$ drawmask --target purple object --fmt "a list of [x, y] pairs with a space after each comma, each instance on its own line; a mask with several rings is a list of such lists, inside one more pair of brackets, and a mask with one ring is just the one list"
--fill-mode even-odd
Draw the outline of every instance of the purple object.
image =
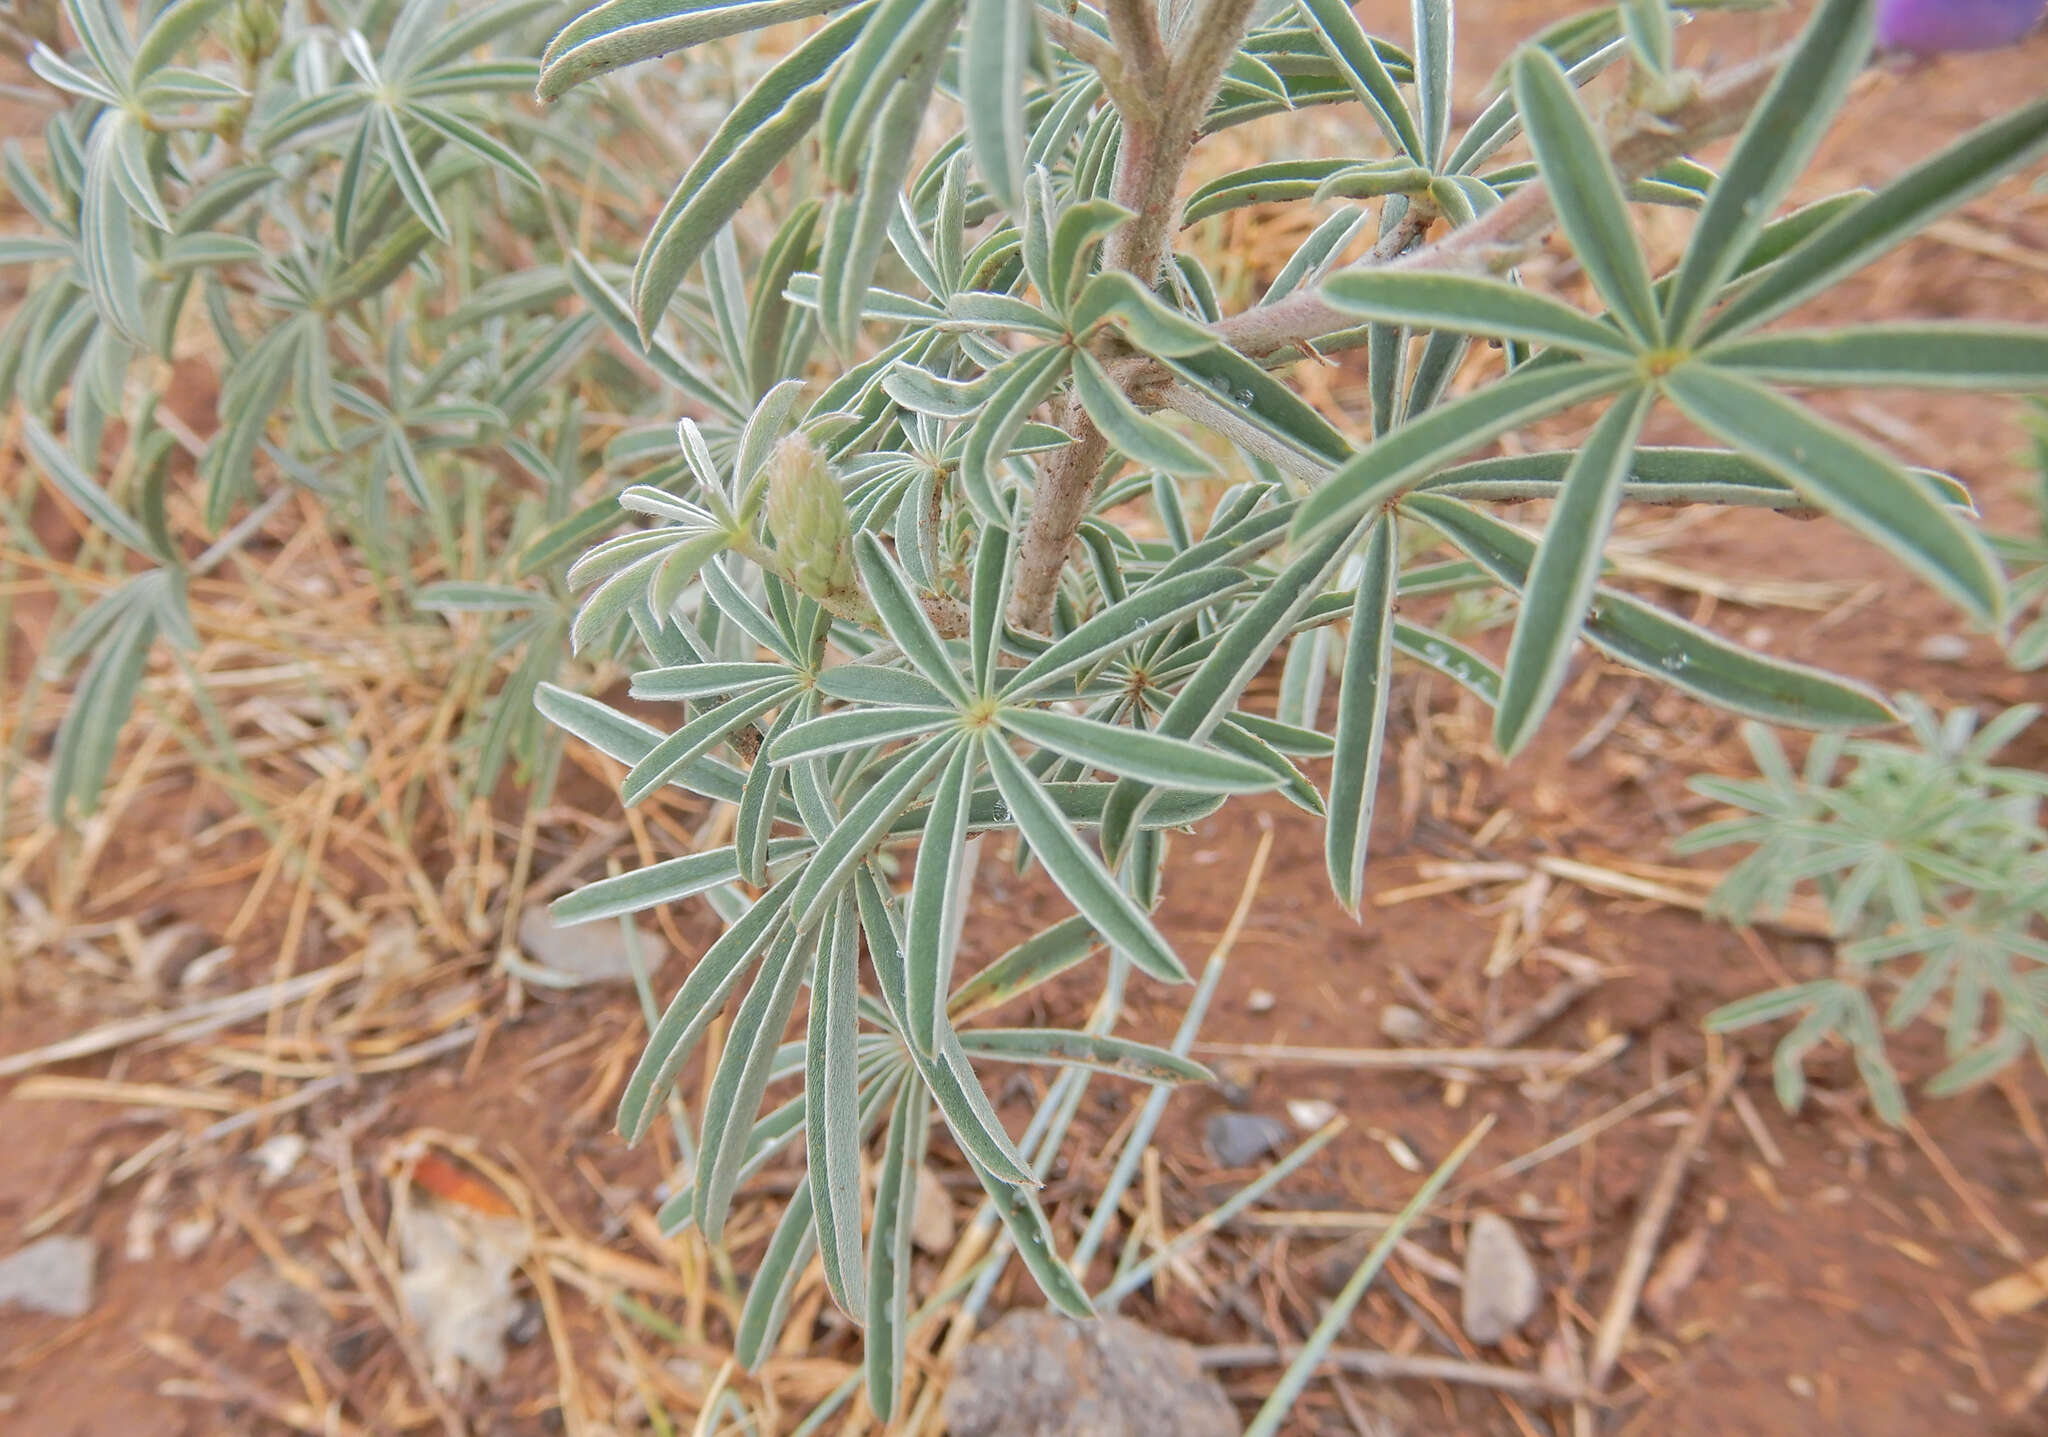
[[2026, 36], [2048, 11], [2048, 0], [1878, 0], [1878, 43], [1882, 49], [1924, 54], [1995, 49], [2014, 44]]

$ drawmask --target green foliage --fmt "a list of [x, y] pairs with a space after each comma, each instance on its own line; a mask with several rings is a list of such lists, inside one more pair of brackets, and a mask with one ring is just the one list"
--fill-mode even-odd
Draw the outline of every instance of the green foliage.
[[2008, 644], [2008, 658], [2018, 668], [2034, 672], [2048, 666], [2048, 405], [2036, 400], [2032, 407], [2033, 455], [2038, 477], [2034, 496], [2035, 522], [2031, 533], [1993, 536], [1994, 546], [2012, 574], [2010, 593], [2015, 622]]
[[[680, 990], [629, 1086], [620, 1126], [637, 1137], [713, 1016], [737, 1001], [711, 1081], [693, 1186], [665, 1214], [718, 1236], [738, 1177], [804, 1134], [810, 1178], [756, 1283], [785, 1289], [814, 1243], [840, 1305], [870, 1326], [869, 1396], [884, 1413], [898, 1385], [906, 1238], [895, 1212], [937, 1111], [1051, 1302], [1088, 1309], [1078, 1275], [1053, 1253], [1035, 1185], [1060, 1124], [1050, 1105], [1020, 1146], [983, 1098], [972, 1060], [1071, 1062], [1159, 1084], [1192, 1076], [1187, 1064], [1096, 1031], [999, 1035], [962, 1021], [1107, 948], [1106, 1025], [1132, 972], [1175, 983], [1190, 975], [1154, 920], [1171, 833], [1236, 795], [1270, 790], [1327, 819], [1335, 893], [1358, 905], [1396, 654], [1444, 671], [1493, 707], [1502, 751], [1520, 749], [1554, 701], [1581, 640], [1656, 679], [1750, 716], [1832, 731], [1889, 723], [1893, 710], [1864, 686], [1745, 650], [1604, 582], [1604, 551], [1620, 506], [1638, 500], [1822, 511], [1885, 547], [1982, 625], [2001, 621], [2006, 587], [1961, 485], [1899, 464], [1786, 393], [1855, 383], [2028, 391], [2048, 387], [2048, 330], [1964, 324], [1761, 330], [2048, 147], [2048, 101], [1998, 121], [1871, 194], [1778, 213], [1871, 52], [1866, 0], [1826, 0], [1767, 87], [1679, 71], [1673, 11], [1635, 2], [1566, 21], [1517, 53], [1497, 98], [1461, 137], [1451, 134], [1454, 7], [1418, 0], [1406, 47], [1368, 35], [1341, 0], [1042, 7], [916, 0], [846, 4], [610, 0], [573, 21], [547, 53], [540, 90], [561, 96], [598, 71], [795, 17], [816, 17], [730, 111], [647, 234], [618, 318], [658, 349], [693, 315], [709, 314], [730, 380], [789, 331], [760, 329], [761, 305], [786, 294], [830, 351], [819, 390], [758, 389], [734, 413], [683, 422], [684, 483], [625, 496], [654, 525], [599, 546], [579, 566], [582, 641], [630, 625], [648, 655], [634, 694], [684, 706], [664, 728], [550, 688], [541, 706], [575, 734], [630, 763], [629, 803], [668, 783], [739, 806], [732, 844], [602, 882], [558, 905], [562, 916], [613, 915], [708, 892], [739, 915]], [[999, 988], [955, 977], [963, 917], [985, 833], [1008, 832], [1077, 914], [998, 963]], [[1196, 253], [1175, 241], [1189, 219], [1275, 200], [1330, 208], [1259, 305], [1224, 317]], [[1386, 142], [1383, 154], [1291, 158], [1210, 179], [1177, 211], [1182, 146], [1266, 115], [1357, 102]], [[1360, 445], [1286, 381], [1300, 358], [1363, 346], [1371, 356], [1374, 440]], [[1506, 593], [1515, 624], [1504, 669], [1401, 610], [1410, 598], [1485, 588]], [[1590, 314], [1519, 286], [1513, 262], [1554, 213], [1604, 311]], [[1501, 434], [1586, 403], [1601, 414], [1579, 452], [1467, 461]], [[1699, 211], [1684, 258], [1660, 277], [1635, 232], [1632, 200]], [[1578, 88], [1615, 63], [1634, 66], [1628, 136], [1601, 132]], [[723, 255], [752, 207], [784, 216], [749, 289]], [[861, 1262], [859, 1145], [886, 1127], [877, 1219]], [[1645, 448], [1644, 423], [1668, 403], [1723, 448]], [[1683, 156], [1689, 129], [1742, 133], [1721, 177]], [[1507, 365], [1454, 397], [1451, 383], [1476, 339], [1498, 341]], [[1542, 535], [1495, 516], [1490, 502], [1554, 500]], [[759, 1117], [767, 1075], [802, 1070], [803, 1095]], [[810, 983], [802, 1056], [777, 1046], [798, 987]], [[1284, 655], [1280, 711], [1249, 706], [1252, 680]], [[1341, 657], [1334, 731], [1318, 700]], [[1326, 787], [1297, 761], [1332, 758]], [[1499, 158], [1519, 136], [1534, 160]]]
[[1708, 1020], [1720, 1032], [1796, 1016], [1799, 1020], [1780, 1042], [1773, 1067], [1779, 1097], [1795, 1109], [1806, 1091], [1801, 1061], [1831, 1036], [1848, 1044], [1879, 1113], [1895, 1123], [1905, 1116], [1903, 1093], [1885, 1053], [1883, 1034], [1928, 1016], [1941, 1020], [1950, 1064], [1928, 1084], [1933, 1094], [1953, 1093], [1988, 1078], [2030, 1049], [2048, 1062], [2048, 944], [2040, 936], [2048, 916], [2048, 835], [2039, 813], [2048, 778], [2034, 770], [1996, 765], [1994, 757], [2039, 716], [2035, 705], [2010, 709], [1979, 729], [1976, 713], [1959, 709], [1943, 719], [1916, 701], [1902, 699], [1912, 743], [1821, 736], [1795, 771], [1775, 735], [1758, 725], [1745, 730], [1761, 776], [1756, 781], [1700, 777], [1694, 789], [1745, 813], [1695, 830], [1679, 842], [1680, 851], [1698, 852], [1735, 844], [1753, 845], [1715, 891], [1714, 911], [1736, 923], [1772, 915], [1806, 892], [1822, 897], [1840, 946], [1837, 975], [1731, 1003]]
[[[27, 293], [0, 335], [0, 399], [21, 409], [24, 446], [35, 469], [103, 535], [78, 561], [104, 575], [104, 596], [72, 613], [52, 657], [79, 672], [53, 760], [47, 806], [60, 819], [93, 808], [152, 653], [164, 643], [196, 645], [188, 584], [249, 546], [289, 495], [307, 495], [369, 563], [397, 607], [480, 617], [478, 684], [498, 688], [464, 718], [465, 774], [472, 791], [489, 791], [510, 763], [530, 771], [553, 734], [531, 706], [537, 684], [561, 670], [570, 611], [560, 561], [618, 522], [613, 496], [634, 476], [658, 481], [679, 465], [636, 444], [632, 424], [672, 417], [679, 394], [718, 396], [677, 350], [623, 362], [606, 348], [611, 261], [589, 261], [566, 241], [580, 226], [595, 251], [636, 235], [641, 216], [626, 163], [663, 115], [590, 92], [561, 117], [615, 159], [536, 121], [534, 54], [547, 32], [543, 0], [365, 0], [309, 10], [268, 0], [181, 0], [131, 9], [113, 0], [64, 0], [69, 49], [52, 30], [30, 67], [69, 102], [44, 127], [39, 164], [17, 140], [0, 152], [7, 188], [37, 228], [0, 239], [0, 263], [14, 267]], [[217, 368], [219, 428], [202, 445], [156, 403], [173, 359]], [[590, 421], [577, 391], [595, 384], [612, 438]], [[588, 194], [581, 214], [560, 212], [553, 194]], [[484, 558], [483, 526], [502, 552]]]
[[[1491, 707], [1504, 753], [1536, 732], [1581, 646], [1744, 715], [1834, 732], [1889, 723], [1893, 710], [1865, 686], [1746, 650], [1605, 582], [1615, 518], [1631, 502], [1743, 505], [1829, 515], [1891, 552], [1982, 626], [2003, 622], [2007, 589], [1960, 483], [1901, 465], [1788, 394], [1843, 385], [2048, 390], [2048, 329], [1956, 323], [1791, 329], [1773, 323], [2048, 150], [2048, 99], [1996, 120], [1885, 186], [1780, 213], [1872, 50], [1869, 0], [1825, 0], [1774, 70], [1705, 77], [1681, 69], [1680, 12], [1635, 0], [1565, 19], [1520, 49], [1472, 124], [1454, 134], [1455, 5], [1417, 0], [1402, 43], [1369, 35], [1342, 0], [1106, 0], [1104, 7], [976, 0], [606, 0], [567, 23], [532, 66], [539, 1], [369, 0], [267, 29], [262, 5], [180, 0], [133, 34], [113, 0], [68, 0], [77, 50], [38, 52], [38, 72], [79, 99], [50, 129], [48, 184], [11, 156], [8, 177], [44, 229], [0, 252], [47, 275], [0, 341], [0, 370], [49, 481], [153, 567], [73, 625], [93, 704], [68, 734], [58, 804], [89, 802], [155, 635], [181, 635], [183, 547], [165, 528], [158, 465], [131, 461], [132, 495], [99, 486], [101, 442], [116, 415], [141, 461], [158, 441], [126, 378], [198, 315], [224, 355], [223, 426], [202, 457], [205, 522], [225, 525], [271, 476], [351, 508], [374, 545], [399, 495], [452, 535], [451, 479], [486, 464], [536, 491], [500, 567], [416, 597], [507, 619], [539, 714], [627, 766], [626, 803], [673, 787], [736, 808], [729, 843], [598, 881], [556, 905], [562, 920], [599, 920], [702, 895], [728, 922], [657, 1022], [619, 1111], [623, 1133], [641, 1136], [714, 1021], [727, 1018], [690, 1164], [661, 1218], [720, 1241], [739, 1184], [801, 1141], [809, 1172], [771, 1241], [740, 1324], [744, 1359], [773, 1350], [795, 1279], [815, 1252], [837, 1303], [869, 1328], [868, 1399], [886, 1419], [902, 1378], [911, 1182], [939, 1118], [982, 1183], [1008, 1242], [1056, 1306], [1090, 1311], [1084, 1272], [1136, 1163], [1122, 1159], [1073, 1265], [1058, 1256], [1037, 1187], [1093, 1074], [1165, 1086], [1202, 1075], [1185, 1055], [1218, 970], [1207, 970], [1173, 1049], [1115, 1035], [1127, 982], [1192, 976], [1155, 919], [1171, 836], [1241, 794], [1271, 792], [1328, 821], [1327, 864], [1339, 900], [1359, 905], [1396, 657], [1443, 672]], [[955, 971], [987, 834], [1042, 868], [1076, 912], [974, 978]], [[1255, 305], [1227, 316], [1185, 226], [1202, 216], [1282, 200], [1319, 219]], [[1184, 184], [1211, 136], [1264, 118], [1357, 104], [1380, 140], [1372, 153], [1298, 157]], [[762, 60], [703, 141], [668, 152], [660, 99], [691, 92], [673, 68], [596, 77], [673, 53]], [[1085, 1029], [1023, 1032], [968, 1023], [1104, 949], [1104, 997]], [[583, 653], [632, 656], [634, 698], [677, 708], [658, 726], [547, 681], [561, 637]], [[981, 1089], [978, 1060], [1063, 1068], [1027, 1135], [1013, 1139]], [[1370, 362], [1371, 415], [1322, 412], [1288, 378], [1299, 362], [1353, 350]], [[1560, 229], [1597, 295], [1596, 313], [1522, 288], [1514, 267], [1547, 229]], [[1586, 404], [1598, 411], [1579, 451], [1472, 459], [1507, 432]], [[1682, 260], [1661, 276], [1634, 228], [1637, 202], [1698, 212]], [[1514, 616], [1504, 668], [1454, 638], [1496, 612]], [[1646, 447], [1645, 424], [1668, 405], [1716, 448]], [[623, 202], [649, 159], [680, 182], [652, 219]], [[1581, 87], [1624, 64], [1627, 102], [1598, 123]], [[883, 1151], [864, 1254], [862, 1151], [873, 1137]], [[609, 439], [591, 449], [577, 385], [594, 384]], [[1719, 177], [1685, 152], [1740, 131]], [[1277, 658], [1283, 698], [1270, 713], [1246, 696]], [[1418, 600], [1486, 591], [1432, 627]], [[575, 553], [573, 620], [546, 585]], [[569, 233], [628, 237], [617, 256], [572, 249]], [[1541, 534], [1492, 511], [1549, 500]], [[510, 95], [532, 84], [555, 108], [537, 123]], [[605, 193], [571, 224], [558, 193]], [[808, 987], [804, 1038], [782, 1041]], [[772, 1083], [802, 1090], [762, 1114]]]

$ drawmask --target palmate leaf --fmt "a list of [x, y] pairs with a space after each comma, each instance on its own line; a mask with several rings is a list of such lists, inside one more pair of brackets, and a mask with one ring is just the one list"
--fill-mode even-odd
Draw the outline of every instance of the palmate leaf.
[[[1294, 621], [1318, 595], [1360, 534], [1338, 528], [1310, 542], [1226, 631], [1161, 716], [1156, 731], [1168, 737], [1200, 742], [1215, 729], [1288, 634]], [[1121, 859], [1147, 811], [1157, 799], [1159, 788], [1140, 779], [1120, 779], [1104, 812], [1102, 839], [1104, 851]]]

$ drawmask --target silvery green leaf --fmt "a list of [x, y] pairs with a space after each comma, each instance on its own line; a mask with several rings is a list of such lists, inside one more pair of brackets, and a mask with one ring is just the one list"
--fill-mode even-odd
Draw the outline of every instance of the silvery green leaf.
[[819, 934], [803, 935], [791, 924], [771, 943], [746, 997], [733, 1013], [723, 1049], [704, 1099], [704, 1115], [692, 1216], [708, 1242], [717, 1243], [721, 1238], [749, 1141], [783, 1033], [811, 966], [811, 952]]
[[752, 1277], [734, 1336], [734, 1358], [750, 1373], [769, 1357], [787, 1321], [789, 1303], [818, 1245], [811, 1173], [805, 1172], [791, 1192]]
[[1665, 378], [1664, 390], [1687, 416], [1715, 437], [1762, 461], [1813, 503], [1876, 541], [1951, 597], [1982, 624], [1993, 624], [2004, 607], [2003, 578], [1985, 542], [1923, 483], [1876, 450], [1811, 411], [1738, 374], [1696, 362]]
[[809, 929], [822, 919], [824, 907], [851, 878], [856, 867], [883, 838], [894, 820], [912, 803], [948, 757], [958, 737], [949, 734], [929, 738], [890, 758], [887, 770], [849, 807], [821, 842], [799, 878], [792, 918], [799, 927]]
[[930, 1108], [925, 1093], [916, 1083], [905, 1083], [897, 1096], [877, 1177], [867, 1283], [865, 1362], [869, 1406], [885, 1426], [892, 1420], [901, 1385], [908, 1314], [907, 1299], [913, 1258], [912, 1241], [920, 1189], [919, 1176], [927, 1146]]
[[680, 1069], [754, 959], [777, 934], [787, 932], [782, 921], [795, 885], [787, 878], [758, 899], [703, 953], [655, 1026], [622, 1095], [617, 1127], [628, 1142], [637, 1142], [653, 1122]]
[[1707, 309], [1831, 127], [1851, 84], [1864, 68], [1872, 46], [1875, 8], [1865, 0], [1823, 0], [1808, 22], [1797, 45], [1750, 118], [1693, 232], [1665, 307], [1667, 333], [1679, 340], [1693, 338]]
[[865, 589], [889, 635], [919, 672], [955, 703], [965, 708], [973, 699], [953, 659], [902, 572], [899, 564], [870, 532], [856, 533], [853, 543], [855, 561]]
[[978, 516], [987, 521], [1002, 522], [1008, 518], [1008, 507], [1002, 496], [1000, 470], [1006, 464], [1012, 445], [1033, 410], [1054, 393], [1068, 371], [1073, 351], [1062, 344], [1047, 344], [1027, 352], [1009, 366], [1009, 371], [969, 429], [959, 471], [962, 488]]
[[1624, 32], [1639, 63], [1653, 73], [1663, 74], [1673, 66], [1675, 38], [1673, 18], [1666, 0], [1622, 0], [1616, 7]]
[[1050, 1303], [1070, 1317], [1086, 1321], [1096, 1315], [1084, 1288], [1069, 1266], [1056, 1253], [1054, 1235], [1033, 1190], [1007, 1183], [975, 1162], [970, 1164], [1007, 1229], [1019, 1256]]
[[1329, 800], [1330, 814], [1326, 830], [1326, 862], [1334, 895], [1355, 916], [1362, 900], [1364, 866], [1383, 751], [1387, 710], [1392, 681], [1391, 660], [1395, 593], [1399, 572], [1396, 521], [1388, 515], [1374, 525], [1365, 542], [1344, 664]]
[[207, 27], [222, 7], [224, 0], [175, 0], [157, 11], [143, 31], [136, 45], [130, 79], [139, 85], [174, 60], [181, 51], [203, 38]]
[[1366, 319], [1418, 328], [1519, 339], [1597, 355], [1632, 356], [1637, 347], [1613, 325], [1588, 317], [1567, 305], [1505, 281], [1481, 276], [1355, 269], [1332, 276], [1322, 291], [1333, 307]]
[[[889, 222], [897, 211], [898, 201], [944, 52], [935, 35], [926, 40], [926, 53], [912, 70], [887, 84], [863, 146], [855, 189], [828, 208], [819, 263], [819, 313], [822, 328], [841, 353], [852, 355], [864, 313], [868, 286], [887, 241]], [[924, 13], [944, 12], [938, 23], [949, 29], [957, 0], [914, 0]], [[841, 77], [854, 75], [860, 55], [857, 50], [841, 68]], [[862, 40], [883, 32], [880, 16]], [[829, 136], [831, 103], [828, 96], [826, 123]]]
[[82, 813], [94, 809], [112, 763], [121, 732], [126, 724], [160, 625], [151, 605], [130, 604], [95, 647], [59, 725], [51, 757], [46, 809], [54, 823], [68, 824], [74, 809]]
[[947, 1021], [947, 1005], [966, 902], [965, 844], [972, 790], [978, 767], [977, 744], [961, 743], [949, 759], [924, 822], [915, 865], [904, 946], [907, 1005], [903, 1018], [906, 1038], [921, 1054], [936, 1053]]
[[[535, 695], [536, 707], [552, 722], [613, 759], [631, 765], [644, 757], [664, 735], [652, 726], [611, 709], [600, 702], [544, 682]], [[706, 756], [675, 777], [674, 781], [694, 792], [726, 802], [738, 802], [745, 778], [737, 769]]]
[[787, 730], [764, 752], [771, 762], [782, 763], [825, 757], [851, 750], [921, 736], [960, 722], [958, 710], [948, 707], [899, 707], [843, 709], [799, 723]]
[[1108, 1074], [1160, 1085], [1214, 1082], [1214, 1075], [1204, 1066], [1157, 1046], [1110, 1036], [1058, 1029], [1015, 1028], [1011, 1029], [977, 1029], [960, 1033], [959, 1040], [968, 1057], [1010, 1062], [1082, 1066]]
[[139, 522], [116, 503], [110, 495], [87, 475], [68, 451], [33, 414], [22, 413], [19, 420], [25, 449], [36, 465], [66, 499], [79, 508], [96, 527], [145, 557], [169, 563], [173, 556], [160, 548]]
[[[845, 1313], [859, 1318], [866, 1305], [861, 1239], [862, 1196], [860, 1098], [856, 1058], [859, 946], [859, 924], [853, 896], [844, 891], [817, 947], [806, 1048], [805, 1093], [815, 1119], [806, 1123], [808, 1175], [815, 1196], [817, 1235], [829, 1292]], [[878, 1222], [876, 1242], [884, 1241]]]
[[742, 691], [706, 711], [661, 741], [627, 773], [621, 784], [621, 801], [628, 807], [636, 806], [713, 748], [729, 739], [735, 732], [750, 725], [767, 710], [789, 699], [795, 688], [785, 680]]
[[1363, 102], [1390, 143], [1424, 167], [1430, 165], [1430, 154], [1414, 117], [1369, 36], [1365, 33], [1345, 0], [1298, 0], [1299, 8], [1358, 99]]
[[1498, 671], [1474, 650], [1438, 631], [1396, 621], [1392, 630], [1393, 647], [1396, 651], [1433, 669], [1458, 683], [1490, 708], [1499, 702], [1502, 678]]
[[1634, 370], [1605, 364], [1567, 363], [1554, 366], [1525, 368], [1398, 427], [1343, 465], [1304, 501], [1293, 523], [1296, 534], [1306, 535], [1349, 524], [1400, 495], [1469, 452], [1533, 420], [1618, 391], [1634, 381]]
[[1116, 449], [1138, 463], [1176, 475], [1197, 476], [1215, 473], [1214, 466], [1201, 451], [1158, 421], [1145, 416], [1130, 401], [1092, 353], [1078, 349], [1074, 359], [1073, 375], [1076, 392], [1092, 420]]
[[967, 144], [991, 198], [1014, 216], [1024, 210], [1024, 175], [1028, 167], [1024, 129], [1024, 73], [1030, 64], [1033, 7], [1004, 0], [967, 0], [967, 32], [961, 44], [961, 102], [967, 123]]
[[1064, 678], [1096, 666], [1140, 641], [1213, 605], [1226, 596], [1244, 587], [1247, 581], [1241, 571], [1214, 567], [1155, 580], [1128, 598], [1105, 609], [1057, 641], [1007, 678], [1002, 691], [1006, 701], [1017, 701], [1041, 693]]
[[1641, 344], [1655, 345], [1664, 337], [1664, 321], [1653, 295], [1648, 265], [1629, 218], [1620, 185], [1605, 148], [1578, 100], [1571, 81], [1554, 57], [1540, 48], [1525, 48], [1512, 64], [1517, 106], [1553, 200], [1558, 219], [1578, 259], [1606, 303]]
[[1058, 753], [1120, 777], [1151, 784], [1200, 791], [1231, 793], [1264, 792], [1276, 786], [1274, 775], [1259, 764], [1164, 734], [1098, 722], [1054, 710], [1005, 707], [997, 712], [996, 721], [1005, 730], [1044, 750]]
[[[1895, 717], [1883, 700], [1863, 686], [1804, 665], [1755, 653], [1625, 594], [1601, 588], [1588, 612], [1584, 634], [1589, 642], [1623, 663], [1722, 707], [1771, 722], [1812, 729], [1854, 728], [1885, 724]], [[1403, 508], [1431, 525], [1513, 589], [1525, 584], [1538, 547], [1530, 536], [1469, 506], [1433, 495], [1414, 495]]]
[[948, 1017], [955, 1023], [962, 1023], [1007, 1002], [1085, 960], [1101, 943], [1088, 919], [1078, 915], [1062, 921], [1014, 947], [963, 984], [953, 990], [947, 1004]]
[[1455, 20], [1454, 0], [1413, 0], [1413, 16], [1415, 81], [1420, 109], [1419, 130], [1423, 148], [1417, 157], [1430, 168], [1441, 167], [1448, 141], [1454, 103], [1453, 84]]
[[[776, 64], [729, 114], [700, 152], [645, 239], [635, 271], [632, 297], [634, 314], [643, 338], [652, 332], [691, 266], [757, 187], [775, 170], [815, 124], [836, 64], [864, 27], [876, 0], [867, 0], [820, 29]], [[797, 0], [802, 6], [822, 8], [817, 0]]]
[[[1986, 125], [1900, 175], [1874, 197], [1836, 197], [1832, 214], [1822, 225], [1799, 237], [1756, 282], [1713, 317], [1702, 335], [1709, 340], [1767, 322], [1881, 256], [1940, 217], [1972, 199], [2002, 178], [2048, 152], [2048, 98], [2044, 98]], [[1782, 226], [1806, 211], [1777, 222]]]
[[1883, 322], [1840, 329], [1780, 331], [1717, 343], [1703, 353], [1718, 368], [1732, 370], [1753, 379], [1803, 388], [1844, 387], [1895, 387], [2020, 392], [2048, 390], [2048, 327], [1959, 322]]
[[1622, 499], [1634, 445], [1654, 397], [1646, 390], [1621, 397], [1598, 422], [1567, 472], [1542, 545], [1538, 549], [1515, 625], [1495, 714], [1494, 743], [1504, 755], [1513, 755], [1529, 740], [1563, 684], [1585, 613], [1602, 568], [1606, 543]]
[[584, 12], [555, 36], [542, 56], [538, 93], [543, 100], [555, 100], [574, 86], [605, 72], [721, 37], [829, 12], [841, 0], [608, 0]]
[[1018, 828], [1053, 881], [1100, 933], [1146, 972], [1166, 982], [1188, 982], [1187, 970], [1141, 909], [1114, 881], [1098, 856], [1078, 838], [1037, 779], [1001, 740], [984, 743], [985, 759]]

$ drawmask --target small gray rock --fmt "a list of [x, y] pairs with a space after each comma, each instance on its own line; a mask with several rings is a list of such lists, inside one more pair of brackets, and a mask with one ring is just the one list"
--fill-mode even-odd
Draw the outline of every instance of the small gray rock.
[[1237, 1168], [1250, 1166], [1285, 1144], [1290, 1136], [1288, 1125], [1275, 1118], [1261, 1114], [1227, 1111], [1214, 1114], [1207, 1120], [1204, 1133], [1208, 1154], [1220, 1168]]
[[1235, 1410], [1218, 1383], [1202, 1369], [1193, 1348], [1119, 1316], [1078, 1323], [1044, 1309], [1012, 1311], [962, 1352], [942, 1404], [950, 1437], [1238, 1437], [1242, 1430]]
[[1379, 1025], [1382, 1035], [1395, 1044], [1406, 1046], [1420, 1045], [1427, 1041], [1431, 1032], [1430, 1020], [1416, 1009], [1400, 1004], [1387, 1004], [1380, 1010]]
[[85, 1316], [93, 1307], [96, 1246], [91, 1239], [74, 1236], [51, 1236], [33, 1243], [0, 1260], [0, 1307], [11, 1306], [73, 1319]]
[[1541, 1301], [1543, 1285], [1511, 1222], [1496, 1215], [1484, 1212], [1474, 1219], [1467, 1240], [1464, 1271], [1462, 1324], [1469, 1339], [1482, 1345], [1495, 1345], [1529, 1321]]
[[1920, 656], [1928, 661], [1953, 664], [1962, 662], [1969, 656], [1971, 645], [1969, 639], [1963, 635], [1950, 633], [1939, 633], [1927, 637], [1919, 647]]
[[[518, 928], [518, 942], [525, 957], [560, 977], [564, 987], [632, 981], [632, 959], [622, 927], [617, 921], [597, 921], [572, 925], [558, 925], [544, 904], [525, 909]], [[658, 935], [639, 927], [639, 959], [649, 973], [657, 971], [667, 955], [667, 947]]]

